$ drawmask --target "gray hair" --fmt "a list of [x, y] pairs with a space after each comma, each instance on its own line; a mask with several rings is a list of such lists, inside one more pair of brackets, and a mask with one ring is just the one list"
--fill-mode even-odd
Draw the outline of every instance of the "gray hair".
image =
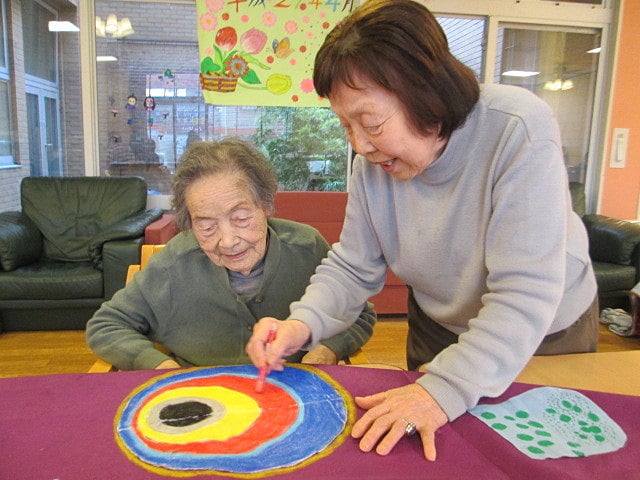
[[183, 154], [172, 179], [173, 194], [172, 205], [176, 215], [175, 222], [179, 230], [183, 231], [191, 228], [191, 221], [185, 198], [188, 188], [196, 181], [207, 176], [228, 173], [239, 173], [246, 179], [246, 187], [251, 193], [256, 203], [261, 206], [268, 215], [273, 214], [275, 197], [277, 190], [277, 179], [274, 169], [264, 156], [255, 146], [248, 142], [237, 138], [227, 138], [217, 142], [207, 141], [193, 143]]

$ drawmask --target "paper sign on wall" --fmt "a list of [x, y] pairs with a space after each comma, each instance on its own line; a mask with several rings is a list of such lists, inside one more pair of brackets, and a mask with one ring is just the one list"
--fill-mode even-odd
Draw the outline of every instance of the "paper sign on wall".
[[198, 34], [200, 61], [200, 82], [205, 102], [220, 105], [253, 105], [276, 106], [328, 106], [328, 102], [316, 95], [312, 79], [314, 58], [326, 35], [331, 29], [354, 9], [354, 0], [197, 0]]

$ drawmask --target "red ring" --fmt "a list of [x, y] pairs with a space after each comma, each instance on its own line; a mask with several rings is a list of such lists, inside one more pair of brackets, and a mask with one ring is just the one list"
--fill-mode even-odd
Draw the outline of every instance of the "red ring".
[[[255, 391], [255, 379], [229, 375], [220, 375], [214, 377], [193, 379], [168, 385], [156, 391], [142, 402], [134, 414], [132, 425], [139, 439], [149, 447], [158, 451], [200, 454], [237, 454], [249, 452], [274, 439], [281, 435], [293, 425], [299, 414], [299, 408], [294, 398], [283, 389], [268, 382], [264, 386], [264, 390], [257, 395]], [[145, 437], [138, 428], [140, 411], [146, 404], [165, 391], [187, 387], [209, 387], [218, 386], [231, 389], [247, 395], [254, 399], [261, 408], [261, 414], [248, 429], [241, 434], [233, 437], [233, 442], [221, 441], [202, 441], [179, 444], [152, 441]]]

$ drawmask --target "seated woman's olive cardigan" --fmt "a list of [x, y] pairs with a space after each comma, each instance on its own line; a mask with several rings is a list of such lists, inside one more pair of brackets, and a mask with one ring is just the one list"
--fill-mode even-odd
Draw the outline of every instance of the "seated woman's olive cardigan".
[[[129, 284], [101, 307], [87, 324], [87, 340], [90, 347], [97, 355], [120, 369], [152, 369], [170, 357], [183, 366], [197, 366], [251, 363], [244, 350], [256, 321], [265, 316], [285, 318], [289, 315], [289, 304], [302, 296], [311, 276], [331, 247], [316, 230], [306, 225], [279, 219], [269, 219], [269, 246], [265, 259], [263, 284], [258, 295], [248, 301], [243, 300], [231, 289], [227, 270], [212, 263], [202, 250], [191, 232], [184, 232], [173, 238], [164, 249], [153, 256], [147, 266], [137, 274]], [[359, 318], [348, 330], [323, 342], [340, 360], [353, 353], [371, 337], [376, 316], [370, 305], [365, 305]], [[300, 351], [287, 360], [298, 363], [306, 352]], [[154, 342], [160, 343], [170, 351], [169, 356], [154, 347]]]

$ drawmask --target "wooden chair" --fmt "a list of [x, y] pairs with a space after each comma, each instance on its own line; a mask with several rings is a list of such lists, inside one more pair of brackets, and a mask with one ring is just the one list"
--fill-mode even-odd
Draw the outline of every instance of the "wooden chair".
[[118, 370], [114, 366], [103, 360], [98, 358], [90, 368], [87, 373], [104, 373]]
[[126, 284], [130, 282], [135, 274], [146, 266], [151, 256], [158, 252], [162, 250], [165, 246], [164, 244], [154, 245], [150, 245], [146, 244], [142, 246], [141, 255], [141, 263], [138, 265], [129, 265], [125, 282]]
[[[137, 272], [144, 268], [147, 264], [152, 255], [162, 250], [166, 246], [163, 244], [153, 245], [143, 244], [141, 252], [141, 264], [129, 265], [125, 283], [129, 283]], [[339, 362], [348, 365], [359, 365], [369, 363], [367, 358], [362, 349], [359, 349], [344, 361]], [[88, 373], [101, 373], [115, 371], [115, 367], [101, 359], [98, 359], [89, 370]], [[157, 348], [166, 351], [163, 346], [157, 344]]]

